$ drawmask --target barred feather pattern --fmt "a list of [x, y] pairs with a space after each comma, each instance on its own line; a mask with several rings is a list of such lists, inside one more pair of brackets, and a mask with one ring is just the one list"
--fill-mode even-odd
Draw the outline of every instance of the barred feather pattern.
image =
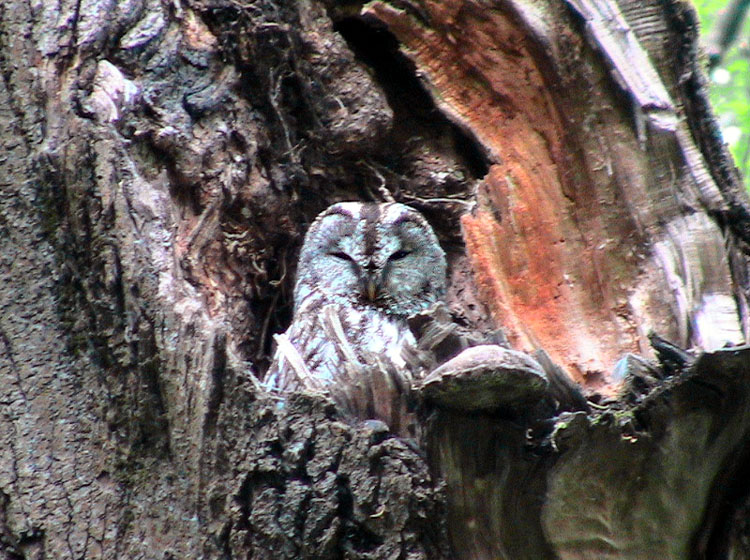
[[[353, 366], [367, 364], [373, 354], [401, 369], [405, 364], [401, 353], [406, 344], [416, 345], [415, 339], [404, 319], [393, 317], [366, 309], [360, 309], [333, 304], [322, 304], [318, 301], [311, 301], [301, 309], [304, 319], [293, 322], [285, 334], [293, 345], [307, 367], [318, 383], [311, 385], [300, 379], [295, 369], [285, 357], [284, 353], [277, 350], [266, 383], [268, 387], [284, 391], [292, 391], [307, 388], [327, 387], [334, 382], [343, 363], [348, 362]], [[332, 314], [338, 319], [345, 337], [345, 342], [332, 335], [333, 326], [327, 319]], [[354, 352], [348, 355], [345, 348], [347, 342]]]

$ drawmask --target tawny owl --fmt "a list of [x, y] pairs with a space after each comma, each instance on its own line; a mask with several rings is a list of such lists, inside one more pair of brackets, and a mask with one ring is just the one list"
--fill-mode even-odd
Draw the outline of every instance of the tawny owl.
[[432, 229], [420, 213], [402, 204], [345, 202], [332, 205], [317, 217], [307, 232], [299, 259], [294, 296], [294, 314], [292, 323], [284, 335], [276, 336], [278, 348], [266, 379], [268, 389], [284, 391], [306, 388], [327, 390], [338, 384], [350, 383], [359, 366], [374, 360], [388, 368], [397, 369], [403, 366], [402, 350], [406, 344], [414, 344], [414, 338], [407, 325], [407, 318], [431, 306], [444, 296], [446, 281], [446, 263], [444, 254]]

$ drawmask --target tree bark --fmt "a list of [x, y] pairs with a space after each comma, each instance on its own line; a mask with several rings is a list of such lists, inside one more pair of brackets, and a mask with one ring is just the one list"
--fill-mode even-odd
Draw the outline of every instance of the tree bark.
[[[748, 335], [750, 207], [712, 116], [697, 55], [695, 14], [682, 2], [502, 1], [384, 2], [189, 0], [121, 0], [34, 2], [0, 3], [0, 131], [2, 175], [0, 265], [0, 552], [3, 558], [563, 558], [749, 558], [750, 350], [741, 345]], [[387, 196], [413, 205], [433, 223], [451, 267], [448, 305], [464, 328], [485, 334], [502, 327], [516, 350], [544, 351], [584, 389], [591, 408], [550, 402], [524, 411], [474, 414], [422, 404], [423, 441], [398, 438], [380, 420], [352, 421], [322, 396], [301, 394], [279, 403], [258, 385], [270, 361], [271, 335], [287, 327], [300, 237], [316, 214], [336, 200], [380, 200]], [[654, 355], [647, 338], [650, 330], [695, 353], [682, 368]], [[615, 367], [628, 352], [647, 356], [646, 370]]]

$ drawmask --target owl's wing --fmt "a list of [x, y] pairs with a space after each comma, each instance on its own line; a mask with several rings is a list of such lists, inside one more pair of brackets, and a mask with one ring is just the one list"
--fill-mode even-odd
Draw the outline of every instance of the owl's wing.
[[416, 428], [411, 373], [392, 357], [407, 336], [392, 325], [386, 326], [386, 320], [379, 316], [329, 304], [321, 306], [316, 313], [307, 313], [295, 320], [285, 334], [276, 336], [277, 350], [265, 383], [268, 389], [283, 392], [310, 390], [324, 392], [335, 402], [341, 413], [363, 419], [378, 418], [386, 422], [393, 431], [415, 438]]
[[280, 380], [279, 373], [284, 371], [284, 385], [287, 386], [292, 382], [292, 378], [296, 379], [297, 384], [308, 389], [322, 391], [324, 388], [318, 379], [311, 373], [304, 360], [296, 348], [291, 342], [286, 334], [273, 335], [277, 345], [277, 353], [276, 362], [279, 366], [269, 378], [269, 382], [274, 385], [278, 385]]
[[304, 389], [321, 391], [334, 380], [334, 374], [340, 361], [333, 345], [327, 335], [322, 322], [324, 306], [318, 313], [312, 312], [299, 313], [285, 334], [273, 336], [277, 344], [272, 364], [268, 372], [264, 383], [267, 389], [287, 392]]

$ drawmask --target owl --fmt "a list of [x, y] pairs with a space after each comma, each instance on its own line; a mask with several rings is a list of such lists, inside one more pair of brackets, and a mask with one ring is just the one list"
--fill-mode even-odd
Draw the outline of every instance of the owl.
[[[404, 390], [399, 384], [409, 384], [409, 373], [403, 371], [404, 361], [402, 354], [404, 347], [415, 342], [407, 323], [407, 318], [428, 308], [443, 298], [446, 286], [446, 258], [431, 227], [420, 213], [400, 203], [374, 203], [345, 202], [332, 205], [316, 218], [307, 232], [299, 258], [294, 295], [293, 321], [285, 334], [276, 336], [277, 350], [265, 381], [266, 387], [275, 391], [291, 391], [304, 388], [327, 391], [337, 394], [368, 393], [391, 390], [381, 385], [394, 384], [393, 390]], [[389, 372], [387, 381], [361, 380], [373, 363], [379, 364], [379, 370]], [[388, 394], [374, 398], [389, 399]]]

